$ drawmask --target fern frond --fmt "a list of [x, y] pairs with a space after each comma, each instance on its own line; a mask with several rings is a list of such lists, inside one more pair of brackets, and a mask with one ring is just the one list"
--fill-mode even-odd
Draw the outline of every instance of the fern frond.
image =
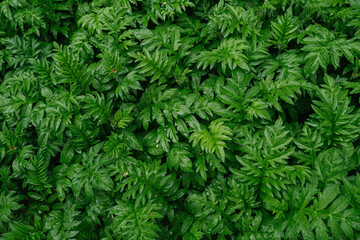
[[199, 131], [194, 131], [191, 135], [189, 139], [193, 146], [195, 146], [200, 143], [201, 149], [207, 153], [213, 153], [215, 152], [218, 157], [223, 161], [225, 160], [225, 151], [226, 145], [225, 141], [231, 140], [232, 133], [230, 127], [224, 126], [224, 122], [218, 121], [214, 121], [210, 123], [210, 124], [208, 129], [203, 129]]
[[188, 145], [180, 143], [177, 143], [172, 146], [168, 156], [167, 158], [167, 162], [168, 166], [171, 170], [173, 168], [176, 170], [180, 167], [181, 170], [187, 172], [192, 172], [192, 163], [190, 158], [192, 155], [189, 151], [190, 149]]
[[122, 137], [113, 133], [113, 134], [108, 137], [110, 139], [104, 143], [104, 151], [106, 156], [110, 156], [111, 157], [116, 158], [120, 157], [122, 152], [124, 151], [126, 146], [124, 142], [123, 144]]
[[243, 54], [243, 51], [250, 48], [244, 40], [240, 40], [231, 38], [229, 39], [225, 39], [221, 41], [220, 45], [216, 48], [210, 51], [204, 51], [200, 52], [198, 56], [194, 60], [197, 64], [198, 69], [202, 67], [203, 70], [209, 66], [212, 70], [216, 63], [220, 63], [223, 73], [225, 73], [227, 68], [234, 70], [237, 66], [245, 70], [250, 71], [249, 67], [247, 62], [248, 60], [247, 56]]
[[55, 239], [70, 239], [75, 237], [79, 232], [77, 228], [82, 222], [76, 219], [80, 212], [75, 210], [76, 206], [73, 206], [73, 202], [67, 201], [60, 210], [54, 210], [50, 211], [46, 217], [44, 226], [44, 230], [48, 231], [48, 237]]
[[155, 219], [163, 217], [159, 211], [160, 210], [160, 206], [152, 202], [147, 202], [146, 204], [142, 205], [135, 204], [129, 201], [117, 201], [117, 204], [113, 207], [109, 209], [109, 214], [113, 216], [113, 221], [111, 227], [112, 231], [115, 236], [125, 237], [127, 239], [156, 239], [160, 230], [159, 226], [157, 225]]
[[296, 32], [298, 28], [297, 20], [293, 17], [291, 12], [287, 11], [285, 15], [279, 16], [277, 17], [277, 21], [271, 23], [272, 33], [273, 38], [272, 43], [276, 44], [277, 48], [281, 50], [286, 48], [289, 42], [293, 39], [297, 38], [297, 34]]
[[34, 227], [17, 221], [13, 221], [15, 222], [10, 223], [10, 227], [9, 231], [1, 235], [0, 239], [3, 240], [9, 240], [28, 239], [32, 239], [30, 240], [37, 239], [46, 238], [45, 234], [43, 233], [41, 229], [37, 229]]
[[[360, 218], [359, 212], [349, 206], [349, 199], [345, 196], [336, 197], [340, 194], [339, 185], [331, 184], [326, 187], [321, 193], [317, 194], [317, 198], [313, 199], [313, 204], [310, 204], [311, 200], [316, 193], [314, 186], [309, 186], [300, 193], [294, 193], [294, 197], [291, 204], [295, 205], [295, 214], [290, 216], [288, 226], [286, 230], [286, 237], [290, 239], [295, 239], [301, 235], [305, 238], [328, 239], [330, 235], [338, 239], [354, 239], [354, 231], [360, 228], [359, 222]], [[329, 227], [324, 223], [329, 222]]]
[[218, 4], [218, 9], [213, 8], [213, 13], [209, 16], [210, 18], [209, 24], [211, 28], [218, 28], [226, 39], [228, 37], [234, 34], [234, 32], [241, 33], [242, 39], [246, 39], [249, 35], [254, 34], [259, 34], [257, 26], [259, 18], [256, 15], [252, 8], [246, 9], [240, 6], [235, 6], [230, 4], [226, 4], [225, 6], [221, 8], [221, 3]]
[[39, 189], [50, 188], [51, 186], [48, 175], [49, 174], [48, 169], [48, 164], [43, 157], [39, 154], [35, 156], [31, 156], [29, 164], [27, 173], [28, 177], [27, 181], [32, 185]]
[[87, 110], [83, 117], [85, 119], [92, 117], [97, 121], [97, 126], [103, 124], [110, 119], [112, 105], [112, 101], [107, 101], [102, 93], [100, 96], [98, 93], [93, 94], [87, 94], [78, 98], [79, 101], [82, 102], [86, 103], [84, 107]]
[[79, 56], [73, 53], [70, 47], [64, 47], [56, 46], [56, 53], [53, 57], [55, 62], [55, 74], [58, 79], [58, 83], [73, 83], [78, 84], [83, 88], [81, 89], [86, 89], [90, 84], [92, 79], [90, 73], [87, 68], [87, 65], [80, 61]]
[[11, 191], [7, 193], [3, 191], [0, 195], [0, 227], [2, 227], [4, 223], [8, 223], [12, 220], [14, 215], [13, 212], [21, 208], [23, 204], [19, 204], [18, 201], [20, 201], [23, 197], [20, 195], [14, 195], [17, 193], [13, 191]]
[[287, 162], [294, 151], [294, 148], [289, 146], [292, 141], [292, 137], [287, 137], [288, 131], [284, 130], [283, 124], [281, 119], [278, 119], [273, 126], [267, 126], [262, 134], [257, 133], [252, 136], [248, 136], [242, 147], [246, 153], [243, 157], [238, 156], [237, 158], [242, 166], [240, 170], [236, 169], [231, 169], [238, 177], [242, 181], [254, 185], [258, 185], [260, 189], [265, 195], [281, 197], [280, 193], [282, 189], [286, 189], [286, 185], [295, 184], [297, 179], [301, 180], [303, 183], [310, 174], [309, 168], [297, 165], [288, 165]]
[[354, 108], [350, 106], [350, 99], [347, 95], [347, 91], [342, 91], [340, 85], [336, 83], [333, 78], [328, 75], [325, 75], [324, 79], [326, 83], [322, 89], [317, 89], [320, 100], [313, 100], [314, 105], [312, 106], [315, 112], [316, 113], [312, 115], [314, 119], [314, 124], [319, 127], [320, 132], [326, 136], [328, 140], [328, 144], [336, 145], [340, 144], [344, 144], [357, 138], [359, 130], [357, 126], [358, 119], [360, 118], [360, 114], [354, 110]]
[[120, 109], [115, 113], [114, 118], [112, 124], [117, 127], [120, 128], [125, 128], [128, 124], [134, 120], [134, 118], [130, 115], [132, 115], [131, 113], [135, 106], [134, 105], [130, 106], [128, 106], [122, 105]]
[[134, 54], [136, 53], [129, 53], [130, 56], [135, 59], [135, 62], [139, 62], [135, 69], [139, 69], [139, 73], [140, 73], [147, 77], [151, 76], [151, 80], [150, 81], [151, 83], [157, 80], [159, 80], [160, 85], [161, 84], [167, 82], [167, 78], [173, 67], [174, 63], [173, 61], [169, 60], [168, 55], [164, 54], [158, 50], [155, 50], [155, 52], [151, 53], [144, 49], [144, 54], [140, 53]]

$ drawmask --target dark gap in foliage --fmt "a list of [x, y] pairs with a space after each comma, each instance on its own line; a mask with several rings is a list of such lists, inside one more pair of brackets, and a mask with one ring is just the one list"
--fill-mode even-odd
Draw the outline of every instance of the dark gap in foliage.
[[274, 56], [276, 56], [277, 55], [279, 51], [277, 47], [275, 45], [271, 45], [268, 49], [269, 53]]
[[[353, 176], [358, 176], [356, 175], [360, 174], [360, 166], [355, 167], [357, 168], [350, 170], [352, 171], [349, 171], [347, 175], [348, 177]], [[357, 146], [359, 146], [358, 143]]]
[[295, 103], [295, 107], [297, 111], [298, 109], [298, 121], [301, 123], [305, 123], [303, 122], [307, 121], [311, 114], [315, 113], [312, 107], [311, 108], [312, 100], [308, 94], [306, 93], [305, 92], [305, 96], [301, 96]]

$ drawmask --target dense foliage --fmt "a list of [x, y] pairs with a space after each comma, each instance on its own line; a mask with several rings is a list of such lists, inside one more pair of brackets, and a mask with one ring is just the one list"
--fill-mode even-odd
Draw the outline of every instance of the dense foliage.
[[219, 0], [1, 0], [0, 8], [0, 239], [54, 240], [177, 239], [193, 240], [208, 239], [360, 239], [360, 75], [360, 0]]

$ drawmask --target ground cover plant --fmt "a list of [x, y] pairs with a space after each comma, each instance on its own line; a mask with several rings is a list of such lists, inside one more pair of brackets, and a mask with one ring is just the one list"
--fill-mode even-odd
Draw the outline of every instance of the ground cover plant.
[[360, 0], [219, 0], [1, 0], [0, 8], [0, 239], [53, 240], [79, 239], [90, 240], [184, 239], [189, 240], [212, 239], [360, 239], [360, 111], [359, 107], [360, 85]]

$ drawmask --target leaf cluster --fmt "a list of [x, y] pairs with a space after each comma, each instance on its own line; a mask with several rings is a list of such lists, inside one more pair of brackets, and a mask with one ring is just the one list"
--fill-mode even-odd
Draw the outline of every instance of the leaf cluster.
[[252, 1], [214, 0], [2, 0], [0, 7], [0, 239], [73, 240], [142, 240], [163, 239], [176, 240], [229, 239], [236, 240], [261, 239], [360, 239], [360, 83], [360, 3], [354, 0], [285, 0]]

